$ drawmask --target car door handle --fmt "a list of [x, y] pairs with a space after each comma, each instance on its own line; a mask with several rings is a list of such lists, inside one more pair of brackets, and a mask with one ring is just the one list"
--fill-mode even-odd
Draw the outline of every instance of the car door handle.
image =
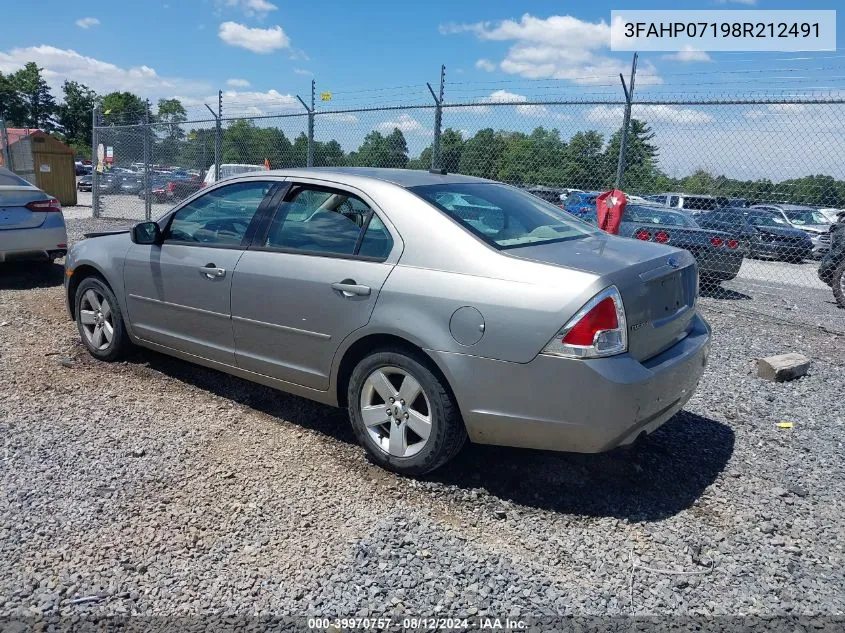
[[345, 297], [349, 298], [355, 296], [369, 296], [371, 292], [371, 288], [369, 286], [356, 284], [354, 280], [343, 280], [345, 281], [332, 283], [331, 286], [334, 290], [339, 291]]
[[198, 268], [198, 271], [209, 279], [215, 279], [224, 277], [226, 273], [226, 269], [217, 267], [213, 264], [209, 264], [205, 266]]

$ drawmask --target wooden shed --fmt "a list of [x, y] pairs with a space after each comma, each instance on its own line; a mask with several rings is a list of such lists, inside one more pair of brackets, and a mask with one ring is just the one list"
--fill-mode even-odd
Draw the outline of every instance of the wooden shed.
[[75, 206], [77, 202], [76, 180], [74, 160], [75, 150], [54, 137], [39, 130], [7, 128], [8, 154], [13, 170], [19, 175], [59, 200], [63, 206]]

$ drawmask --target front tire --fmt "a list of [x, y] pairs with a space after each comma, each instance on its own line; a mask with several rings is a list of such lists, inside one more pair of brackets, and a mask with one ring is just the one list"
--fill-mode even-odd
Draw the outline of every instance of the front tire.
[[96, 277], [88, 277], [82, 281], [76, 291], [75, 310], [77, 326], [83, 343], [91, 355], [100, 360], [109, 362], [117, 360], [122, 357], [131, 349], [132, 345], [127, 333], [118, 301], [108, 285]]
[[833, 293], [839, 307], [845, 308], [845, 259], [833, 270], [831, 284]]
[[433, 471], [457, 455], [466, 440], [466, 431], [457, 406], [449, 390], [423, 359], [399, 350], [381, 350], [373, 353], [359, 362], [351, 375], [348, 388], [348, 398], [350, 419], [358, 440], [373, 461], [384, 468], [404, 475], [417, 476]]

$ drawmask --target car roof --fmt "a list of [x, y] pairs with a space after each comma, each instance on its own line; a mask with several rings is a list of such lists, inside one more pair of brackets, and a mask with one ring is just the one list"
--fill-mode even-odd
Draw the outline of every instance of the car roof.
[[320, 167], [316, 168], [298, 168], [264, 171], [260, 174], [269, 174], [288, 177], [310, 177], [320, 179], [328, 178], [342, 184], [354, 185], [362, 180], [376, 180], [391, 183], [405, 188], [426, 185], [476, 183], [494, 183], [494, 181], [475, 177], [456, 174], [442, 174], [421, 170], [416, 170], [388, 168], [344, 167]]

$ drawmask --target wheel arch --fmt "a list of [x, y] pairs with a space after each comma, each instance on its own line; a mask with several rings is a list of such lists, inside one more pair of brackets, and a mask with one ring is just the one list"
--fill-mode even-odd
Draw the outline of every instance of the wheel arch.
[[101, 269], [90, 263], [82, 263], [74, 266], [72, 275], [70, 276], [67, 287], [67, 303], [72, 319], [76, 320], [76, 293], [79, 286], [85, 278], [96, 277], [105, 283], [113, 293], [114, 289]]
[[347, 393], [350, 378], [355, 367], [361, 360], [374, 351], [382, 349], [396, 349], [404, 351], [426, 365], [438, 378], [454, 399], [455, 394], [448, 376], [432, 356], [420, 345], [401, 335], [385, 332], [366, 334], [355, 340], [348, 343], [342, 354], [335, 373], [333, 389], [337, 400], [338, 406], [344, 408], [348, 406]]

